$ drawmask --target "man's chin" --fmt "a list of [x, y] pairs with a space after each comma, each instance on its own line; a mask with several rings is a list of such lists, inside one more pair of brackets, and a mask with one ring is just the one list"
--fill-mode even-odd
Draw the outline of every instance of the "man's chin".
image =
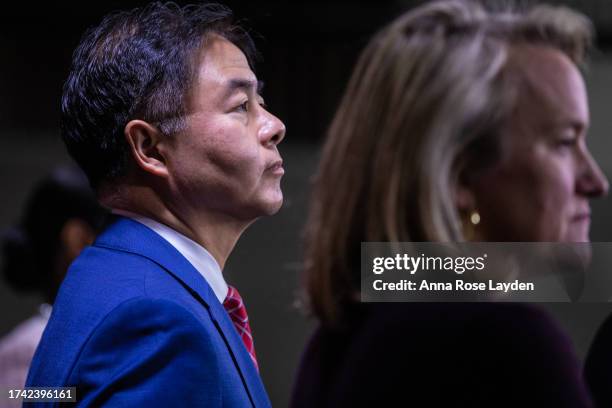
[[282, 195], [272, 200], [271, 199], [260, 202], [259, 204], [251, 208], [247, 213], [243, 213], [243, 216], [240, 218], [246, 219], [255, 220], [261, 217], [270, 216], [276, 214], [281, 208], [283, 204], [283, 197]]
[[284, 200], [282, 195], [277, 199], [269, 204], [267, 207], [265, 215], [273, 215], [277, 213], [281, 208], [283, 204]]

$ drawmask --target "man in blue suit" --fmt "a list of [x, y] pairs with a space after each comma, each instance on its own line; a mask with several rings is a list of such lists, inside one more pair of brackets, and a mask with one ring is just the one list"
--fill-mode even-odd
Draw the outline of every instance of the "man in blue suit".
[[225, 283], [221, 270], [242, 232], [259, 216], [275, 214], [283, 202], [280, 180], [284, 172], [277, 146], [286, 133], [283, 123], [265, 109], [251, 64], [256, 51], [247, 32], [233, 22], [230, 10], [215, 4], [184, 7], [155, 3], [140, 9], [110, 15], [85, 35], [74, 54], [72, 66], [62, 97], [62, 135], [71, 155], [85, 171], [102, 204], [112, 210], [117, 220], [73, 263], [57, 297], [48, 326], [33, 360], [27, 386], [75, 386], [79, 406], [111, 406], [266, 407], [270, 404], [258, 373], [255, 351], [244, 306], [236, 290]]

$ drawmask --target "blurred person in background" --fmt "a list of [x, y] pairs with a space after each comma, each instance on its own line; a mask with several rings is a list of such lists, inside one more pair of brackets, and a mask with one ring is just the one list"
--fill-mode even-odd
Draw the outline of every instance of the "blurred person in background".
[[524, 241], [588, 242], [590, 222], [589, 200], [607, 194], [608, 183], [585, 144], [590, 119], [585, 86], [579, 70], [593, 34], [588, 19], [566, 8], [541, 5], [527, 10], [489, 9], [474, 1], [447, 0], [430, 2], [399, 17], [375, 36], [361, 55], [329, 131], [316, 179], [306, 234], [306, 287], [310, 308], [321, 324], [305, 351], [292, 396], [292, 407], [399, 406], [405, 406], [510, 407], [585, 407], [591, 404], [571, 342], [551, 318], [539, 308], [517, 303], [360, 303], [361, 242], [403, 241], [407, 242]]
[[2, 241], [3, 265], [3, 276], [10, 287], [19, 292], [26, 293], [35, 293], [41, 295], [44, 303], [40, 307], [38, 313], [20, 324], [0, 340], [0, 388], [23, 388], [30, 363], [49, 317], [56, 294], [70, 264], [86, 246], [91, 244], [103, 225], [107, 213], [99, 205], [83, 173], [75, 168], [63, 167], [57, 169], [35, 186], [27, 200], [20, 223], [4, 233]]

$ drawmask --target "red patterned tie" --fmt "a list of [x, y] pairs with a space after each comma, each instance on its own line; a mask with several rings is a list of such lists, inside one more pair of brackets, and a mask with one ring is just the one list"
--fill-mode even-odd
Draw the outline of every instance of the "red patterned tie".
[[257, 370], [258, 366], [255, 353], [254, 343], [244, 303], [238, 291], [234, 287], [230, 286], [229, 287], [228, 293], [223, 303], [223, 305], [229, 315], [243, 342]]

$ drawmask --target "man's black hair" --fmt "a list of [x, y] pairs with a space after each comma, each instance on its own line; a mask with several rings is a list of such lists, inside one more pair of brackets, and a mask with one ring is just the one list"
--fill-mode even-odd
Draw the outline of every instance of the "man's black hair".
[[180, 7], [176, 4], [155, 2], [145, 7], [112, 14], [104, 18], [100, 24], [86, 32], [74, 53], [70, 72], [64, 87], [61, 105], [62, 116], [61, 123], [62, 136], [69, 152], [86, 174], [93, 188], [97, 189], [103, 181], [112, 181], [125, 174], [129, 156], [128, 145], [124, 136], [124, 128], [130, 120], [141, 119], [155, 125], [166, 135], [171, 135], [181, 128], [186, 110], [187, 97], [198, 64], [197, 57], [205, 41], [212, 35], [219, 35], [236, 45], [245, 55], [252, 69], [257, 52], [248, 31], [235, 22], [231, 10], [222, 5], [213, 3]]

